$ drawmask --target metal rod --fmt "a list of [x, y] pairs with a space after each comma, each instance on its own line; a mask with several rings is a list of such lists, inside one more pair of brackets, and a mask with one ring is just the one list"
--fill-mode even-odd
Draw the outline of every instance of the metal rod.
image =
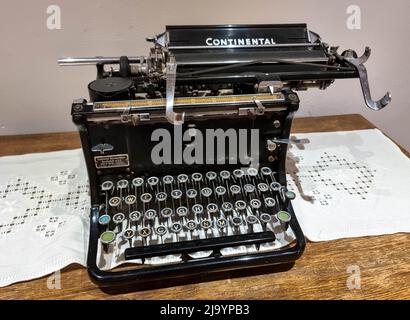
[[[107, 57], [97, 56], [95, 57], [76, 57], [78, 58], [69, 57], [58, 59], [58, 64], [62, 66], [67, 66], [88, 65], [93, 65], [101, 63], [104, 64], [115, 64], [119, 63], [120, 59], [120, 57]], [[144, 62], [145, 58], [145, 57], [141, 56], [137, 57], [138, 56], [130, 56], [132, 57], [128, 57], [129, 62], [132, 63], [139, 63]]]

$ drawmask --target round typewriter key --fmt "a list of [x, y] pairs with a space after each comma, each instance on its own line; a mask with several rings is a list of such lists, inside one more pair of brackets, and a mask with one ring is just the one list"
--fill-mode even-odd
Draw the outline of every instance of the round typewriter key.
[[273, 198], [269, 197], [268, 197], [264, 199], [265, 206], [269, 208], [271, 208], [275, 206], [276, 202]]
[[177, 176], [177, 179], [179, 183], [186, 183], [188, 180], [189, 179], [187, 175], [185, 174], [181, 174]]
[[244, 187], [245, 192], [248, 193], [253, 193], [255, 191], [255, 187], [254, 186], [250, 184], [246, 184]]
[[171, 197], [174, 199], [180, 199], [182, 195], [182, 191], [178, 189], [174, 190], [172, 190], [171, 193]]
[[98, 221], [100, 225], [108, 225], [110, 223], [111, 219], [111, 217], [109, 215], [105, 214], [99, 217]]
[[236, 209], [241, 211], [246, 209], [246, 202], [242, 200], [239, 200], [235, 202], [235, 207]]
[[125, 215], [122, 213], [116, 213], [113, 217], [112, 219], [114, 223], [119, 224], [123, 222], [125, 218]]
[[206, 208], [208, 213], [211, 214], [216, 213], [218, 210], [218, 206], [214, 203], [209, 203]]
[[201, 191], [201, 194], [205, 197], [210, 197], [212, 194], [212, 190], [210, 188], [206, 187], [207, 188], [203, 188]]
[[155, 233], [160, 236], [162, 236], [166, 234], [167, 232], [167, 230], [165, 226], [163, 225], [158, 225], [155, 229]]
[[133, 183], [134, 187], [141, 187], [143, 185], [144, 181], [142, 178], [138, 177], [136, 179], [135, 177], [132, 181], [132, 185]]
[[260, 216], [260, 220], [264, 223], [269, 223], [271, 220], [271, 215], [270, 215], [266, 213], [262, 213]]
[[102, 191], [107, 191], [112, 189], [113, 187], [113, 182], [111, 181], [106, 181], [102, 183], [101, 187]]
[[160, 202], [165, 201], [167, 198], [167, 194], [164, 192], [158, 192], [156, 195], [156, 200]]
[[147, 183], [152, 187], [157, 186], [159, 181], [158, 177], [152, 176], [153, 177], [149, 177], [147, 180]]
[[132, 195], [127, 195], [129, 196], [125, 197], [124, 202], [129, 205], [131, 205], [135, 203], [136, 201], [136, 196]]
[[226, 219], [225, 218], [221, 218], [219, 219], [218, 219], [216, 223], [217, 227], [222, 229], [227, 227], [228, 223]]
[[294, 200], [296, 196], [296, 194], [292, 191], [286, 191], [285, 194], [286, 198], [290, 200]]
[[121, 181], [120, 179], [117, 183], [117, 188], [122, 189], [123, 189], [127, 188], [129, 183], [128, 182], [127, 180], [123, 179]]
[[157, 214], [156, 210], [152, 209], [150, 209], [146, 211], [144, 216], [145, 216], [146, 219], [151, 220], [155, 219], [155, 218]]
[[121, 200], [119, 197], [113, 197], [109, 199], [109, 205], [112, 207], [116, 207], [120, 204]]
[[206, 173], [206, 176], [209, 181], [211, 181], [215, 179], [216, 179], [217, 175], [215, 172], [211, 171], [210, 171]]
[[260, 208], [261, 207], [261, 203], [260, 200], [256, 199], [252, 199], [250, 202], [251, 207], [256, 210]]
[[240, 194], [241, 192], [241, 188], [237, 185], [231, 185], [230, 188], [230, 192], [234, 195]]
[[246, 217], [247, 222], [250, 224], [254, 224], [258, 222], [258, 220], [254, 215], [250, 215]]
[[179, 233], [182, 229], [182, 225], [180, 223], [176, 222], [172, 224], [170, 228], [171, 232], [175, 233]]
[[151, 232], [151, 229], [147, 227], [142, 227], [144, 228], [141, 228], [138, 232], [139, 235], [144, 238], [150, 236]]
[[212, 221], [208, 219], [205, 219], [201, 221], [201, 224], [200, 224], [203, 229], [207, 230], [211, 228], [212, 226]]
[[258, 190], [263, 193], [268, 191], [269, 190], [269, 186], [265, 183], [259, 183], [258, 186]]
[[187, 197], [191, 199], [195, 198], [197, 195], [197, 191], [194, 189], [188, 189], [186, 192]]
[[280, 191], [281, 187], [282, 187], [280, 183], [276, 182], [272, 182], [270, 185], [270, 188], [274, 191]]
[[234, 226], [239, 227], [242, 223], [242, 218], [238, 216], [232, 218], [232, 222]]
[[258, 172], [258, 170], [254, 168], [251, 167], [247, 169], [247, 174], [250, 176], [257, 176]]
[[201, 173], [193, 173], [191, 177], [192, 177], [193, 180], [197, 182], [201, 181], [203, 177]]
[[270, 176], [272, 172], [272, 170], [268, 167], [262, 167], [260, 171], [261, 171], [262, 175], [266, 176]]
[[149, 203], [152, 199], [152, 195], [149, 193], [145, 193], [141, 195], [140, 200], [144, 203]]
[[187, 221], [185, 225], [188, 230], [191, 231], [195, 230], [197, 228], [197, 224], [194, 220], [190, 220], [188, 221]]
[[142, 215], [139, 211], [134, 211], [130, 213], [129, 216], [130, 220], [134, 222], [136, 222], [140, 220]]
[[225, 179], [229, 179], [230, 177], [230, 172], [226, 170], [224, 170], [219, 173], [221, 178], [225, 180]]
[[112, 231], [106, 231], [101, 234], [100, 239], [101, 243], [106, 245], [111, 243], [115, 240], [116, 236], [116, 234]]
[[161, 216], [165, 218], [171, 217], [173, 213], [173, 210], [170, 208], [163, 208], [160, 213], [161, 213]]
[[196, 204], [192, 206], [192, 210], [194, 213], [195, 214], [202, 214], [204, 209], [203, 210], [203, 206], [200, 204]]
[[135, 235], [135, 234], [134, 230], [130, 229], [126, 229], [123, 233], [123, 237], [128, 240], [133, 238]]
[[225, 213], [231, 212], [233, 209], [233, 205], [229, 202], [225, 202], [222, 204], [222, 208]]
[[286, 211], [282, 211], [284, 210], [277, 212], [277, 217], [281, 222], [285, 222], [285, 223], [290, 221], [291, 219], [291, 214]]
[[215, 191], [217, 195], [222, 196], [226, 194], [226, 188], [222, 186], [219, 186], [215, 188]]
[[164, 184], [173, 184], [171, 183], [175, 180], [174, 179], [172, 176], [168, 175], [167, 175], [162, 178], [164, 179], [162, 179]]
[[237, 169], [233, 171], [233, 175], [237, 178], [242, 178], [244, 175], [244, 171], [240, 169]]
[[187, 215], [188, 213], [188, 209], [186, 207], [182, 206], [181, 206], [177, 208], [176, 211], [177, 215], [181, 217], [183, 217]]

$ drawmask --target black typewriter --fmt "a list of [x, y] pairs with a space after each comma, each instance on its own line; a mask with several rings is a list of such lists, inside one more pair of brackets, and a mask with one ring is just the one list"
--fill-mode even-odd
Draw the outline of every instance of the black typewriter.
[[363, 64], [371, 54], [368, 47], [360, 58], [352, 49], [339, 54], [337, 48], [322, 42], [319, 35], [307, 29], [305, 24], [275, 25], [168, 26], [165, 32], [146, 40], [153, 44], [148, 56], [72, 58], [58, 60], [61, 65], [96, 64], [98, 77], [88, 85], [90, 100], [76, 99], [72, 105], [72, 118], [79, 131], [88, 171], [92, 204], [88, 261], [88, 270], [93, 279], [102, 284], [153, 281], [229, 270], [294, 262], [304, 251], [305, 240], [291, 205], [296, 194], [287, 189], [285, 164], [287, 148], [290, 143], [304, 143], [290, 138], [292, 119], [299, 106], [299, 99], [295, 91], [311, 88], [325, 89], [338, 78], [359, 78], [367, 106], [378, 111], [391, 101], [389, 92], [379, 102], [371, 99], [366, 70]]

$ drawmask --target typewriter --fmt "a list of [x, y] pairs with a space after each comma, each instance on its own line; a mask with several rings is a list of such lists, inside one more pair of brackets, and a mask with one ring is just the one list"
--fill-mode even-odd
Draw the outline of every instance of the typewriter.
[[285, 163], [288, 145], [304, 142], [290, 139], [292, 119], [299, 106], [297, 91], [312, 88], [325, 89], [337, 79], [359, 77], [366, 105], [373, 110], [380, 110], [391, 101], [390, 92], [379, 100], [372, 100], [364, 63], [371, 53], [368, 47], [360, 58], [353, 49], [338, 53], [338, 48], [330, 46], [304, 24], [262, 25], [168, 26], [164, 33], [146, 39], [152, 46], [147, 56], [69, 58], [59, 59], [61, 65], [96, 65], [97, 79], [88, 84], [90, 100], [80, 99], [74, 100], [71, 111], [72, 119], [79, 131], [89, 177], [91, 204], [88, 270], [92, 279], [103, 286], [133, 281], [142, 282], [168, 279], [237, 269], [280, 264], [291, 264], [303, 254], [305, 240], [291, 204], [296, 194], [287, 188]]

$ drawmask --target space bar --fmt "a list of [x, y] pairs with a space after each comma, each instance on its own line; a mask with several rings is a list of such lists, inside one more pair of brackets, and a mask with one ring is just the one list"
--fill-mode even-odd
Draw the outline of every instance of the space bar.
[[125, 250], [125, 260], [147, 258], [175, 254], [190, 253], [199, 251], [216, 250], [227, 247], [231, 247], [243, 245], [251, 245], [275, 241], [275, 234], [269, 231], [262, 232], [239, 235], [234, 235], [214, 238], [202, 239], [162, 244], [129, 248]]

